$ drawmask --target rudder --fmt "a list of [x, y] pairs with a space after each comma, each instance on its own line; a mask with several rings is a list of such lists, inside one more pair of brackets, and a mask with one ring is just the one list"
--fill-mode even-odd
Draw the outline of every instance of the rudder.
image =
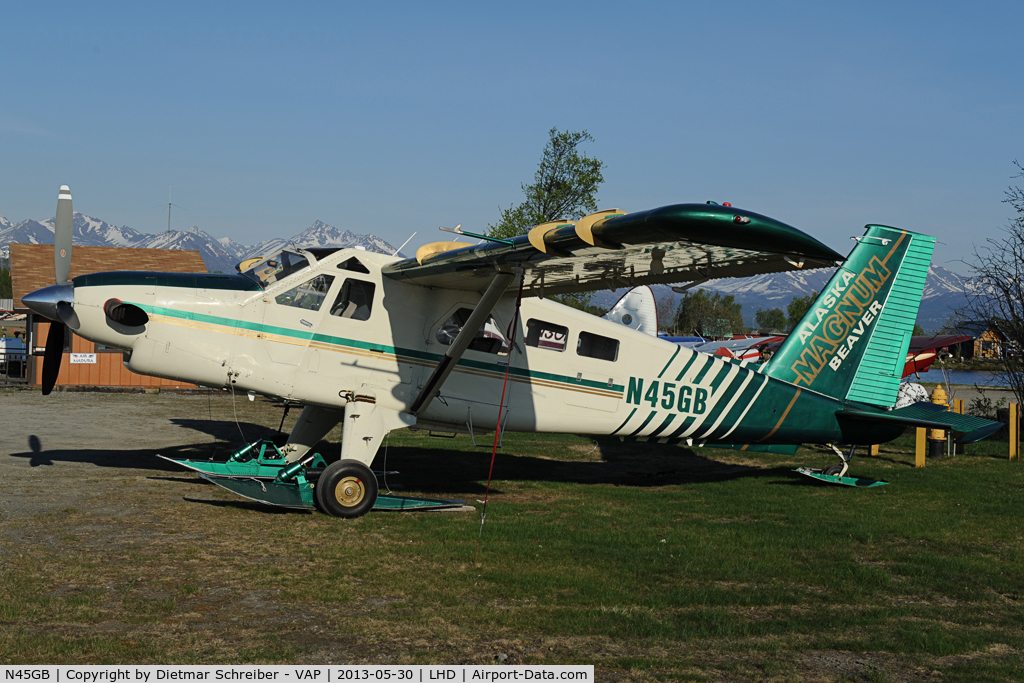
[[933, 237], [885, 226], [869, 225], [865, 234], [765, 369], [764, 374], [835, 398], [853, 400], [888, 407], [894, 405], [935, 242]]

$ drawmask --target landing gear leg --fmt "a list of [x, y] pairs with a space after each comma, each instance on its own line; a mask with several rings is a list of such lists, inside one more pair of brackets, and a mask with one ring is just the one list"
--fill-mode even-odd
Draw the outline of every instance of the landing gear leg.
[[829, 466], [822, 471], [822, 474], [834, 476], [845, 476], [849, 468], [849, 464], [853, 457], [856, 446], [851, 446], [848, 456], [844, 454], [838, 447], [833, 444], [828, 444], [840, 459], [842, 463]]
[[294, 463], [301, 459], [342, 420], [343, 415], [342, 411], [315, 406], [305, 406], [300, 415], [288, 438], [286, 445], [281, 450], [285, 455], [288, 463]]

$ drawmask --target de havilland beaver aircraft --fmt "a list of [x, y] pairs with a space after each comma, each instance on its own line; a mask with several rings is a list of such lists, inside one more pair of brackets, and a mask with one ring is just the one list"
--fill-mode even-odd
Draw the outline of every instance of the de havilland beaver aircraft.
[[[304, 467], [318, 507], [332, 516], [355, 517], [370, 511], [378, 495], [370, 465], [390, 430], [413, 428], [452, 432], [504, 430], [610, 435], [640, 440], [791, 453], [802, 443], [875, 444], [894, 440], [909, 425], [970, 432], [964, 439], [983, 438], [994, 429], [988, 421], [929, 410], [923, 404], [892, 410], [935, 239], [901, 229], [870, 224], [847, 259], [794, 227], [746, 210], [713, 204], [681, 204], [633, 213], [611, 210], [536, 226], [525, 236], [470, 246], [455, 241], [427, 244], [408, 260], [355, 249], [287, 249], [242, 267], [237, 274], [184, 274], [153, 272], [99, 272], [69, 279], [72, 223], [71, 191], [63, 185], [58, 200], [55, 241], [56, 284], [23, 296], [24, 305], [52, 321], [44, 355], [43, 392], [50, 393], [59, 370], [65, 325], [87, 340], [124, 349], [124, 363], [132, 372], [282, 398], [305, 406], [282, 451], [291, 473]], [[544, 297], [555, 294], [830, 266], [842, 262], [833, 278], [766, 368], [754, 368], [687, 348], [568, 307]], [[340, 421], [343, 425], [341, 459], [322, 470], [310, 451]]]

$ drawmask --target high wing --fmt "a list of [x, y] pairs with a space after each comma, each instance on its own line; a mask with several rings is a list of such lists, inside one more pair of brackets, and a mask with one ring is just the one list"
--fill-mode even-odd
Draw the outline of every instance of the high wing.
[[558, 221], [541, 225], [507, 243], [487, 243], [468, 247], [456, 242], [440, 242], [422, 246], [415, 257], [385, 265], [383, 275], [394, 279], [436, 288], [472, 291], [484, 291], [498, 272], [511, 273], [514, 268], [524, 268], [523, 296], [540, 296], [660, 283], [674, 283], [833, 266], [844, 257], [800, 230], [765, 216], [732, 207], [709, 204], [681, 204], [626, 214], [618, 210], [601, 211], [574, 222]]

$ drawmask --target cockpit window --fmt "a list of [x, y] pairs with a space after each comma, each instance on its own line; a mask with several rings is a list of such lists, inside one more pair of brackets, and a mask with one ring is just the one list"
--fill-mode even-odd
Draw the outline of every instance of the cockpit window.
[[262, 286], [266, 287], [304, 268], [311, 265], [304, 255], [292, 251], [284, 250], [260, 261], [242, 273]]

